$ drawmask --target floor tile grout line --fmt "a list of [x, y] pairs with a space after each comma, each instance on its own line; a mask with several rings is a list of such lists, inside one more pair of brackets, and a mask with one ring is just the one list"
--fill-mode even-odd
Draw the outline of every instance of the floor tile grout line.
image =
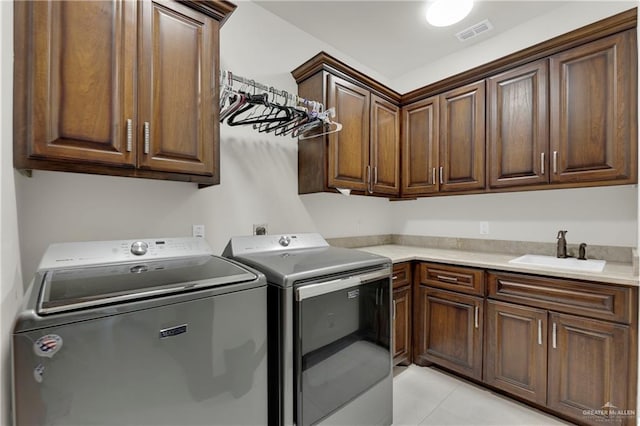
[[442, 398], [439, 402], [427, 415], [417, 422], [416, 426], [420, 425], [423, 422], [430, 416], [443, 404], [445, 400], [450, 397], [452, 393], [460, 387], [462, 383], [456, 383], [455, 387]]

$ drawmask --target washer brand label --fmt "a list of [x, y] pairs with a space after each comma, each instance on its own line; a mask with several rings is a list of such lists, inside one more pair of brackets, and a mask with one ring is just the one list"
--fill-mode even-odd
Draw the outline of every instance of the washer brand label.
[[160, 330], [159, 336], [161, 339], [164, 338], [175, 336], [182, 334], [187, 332], [187, 324]]
[[358, 298], [360, 290], [359, 289], [355, 289], [347, 292], [348, 299]]
[[58, 335], [54, 334], [50, 334], [41, 337], [35, 341], [33, 348], [36, 355], [42, 357], [46, 357], [50, 358], [58, 352], [62, 346], [63, 342], [62, 338]]

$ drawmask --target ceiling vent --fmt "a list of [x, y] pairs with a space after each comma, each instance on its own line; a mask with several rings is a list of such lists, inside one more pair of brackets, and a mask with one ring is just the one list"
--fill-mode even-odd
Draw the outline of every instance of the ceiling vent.
[[463, 42], [473, 38], [494, 28], [488, 19], [485, 20], [472, 26], [457, 33], [456, 32], [456, 36], [459, 40]]

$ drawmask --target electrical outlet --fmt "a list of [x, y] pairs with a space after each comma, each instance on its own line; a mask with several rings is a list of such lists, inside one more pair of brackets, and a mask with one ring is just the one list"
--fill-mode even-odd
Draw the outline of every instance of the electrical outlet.
[[195, 237], [199, 237], [204, 238], [205, 236], [205, 225], [199, 224], [201, 225], [192, 225], [192, 236]]
[[480, 234], [483, 235], [488, 235], [489, 233], [489, 223], [485, 221], [481, 221], [483, 222], [480, 222]]
[[268, 225], [266, 224], [254, 224], [253, 227], [253, 235], [266, 235], [268, 232]]

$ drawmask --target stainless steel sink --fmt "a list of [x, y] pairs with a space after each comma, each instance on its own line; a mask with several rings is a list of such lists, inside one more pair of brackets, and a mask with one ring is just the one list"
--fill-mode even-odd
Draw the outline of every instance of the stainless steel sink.
[[527, 254], [510, 260], [509, 263], [514, 264], [543, 267], [591, 272], [602, 272], [607, 261], [594, 259], [580, 260], [573, 258], [559, 258], [551, 256]]

